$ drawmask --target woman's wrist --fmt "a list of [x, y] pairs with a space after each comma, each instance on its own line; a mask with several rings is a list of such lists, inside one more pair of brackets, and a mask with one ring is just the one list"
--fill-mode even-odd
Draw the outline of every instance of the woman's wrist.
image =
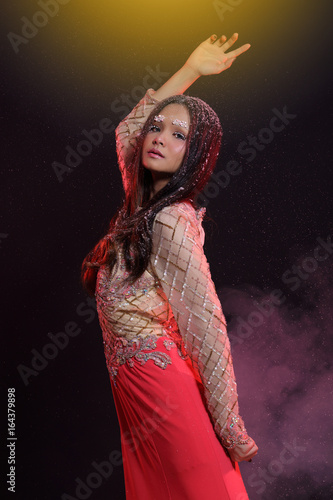
[[181, 69], [186, 73], [188, 78], [191, 79], [191, 78], [195, 80], [194, 81], [201, 76], [202, 76], [200, 72], [194, 68], [186, 61], [182, 68]]

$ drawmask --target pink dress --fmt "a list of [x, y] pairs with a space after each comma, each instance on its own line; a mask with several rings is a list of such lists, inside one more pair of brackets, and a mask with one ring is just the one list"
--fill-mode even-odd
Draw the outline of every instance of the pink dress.
[[[122, 280], [127, 275], [121, 251], [111, 274], [106, 266], [99, 268], [96, 290], [97, 307], [104, 340], [105, 355], [120, 426], [126, 491], [126, 500], [244, 500], [248, 498], [237, 464], [231, 461], [226, 450], [238, 443], [246, 442], [248, 437], [238, 410], [237, 390], [225, 320], [203, 249], [204, 233], [201, 223], [204, 209], [196, 210], [188, 202], [180, 202], [164, 208], [156, 216], [153, 228], [153, 249], [149, 267], [133, 286], [123, 287]], [[125, 189], [129, 188], [130, 161], [136, 138], [144, 122], [157, 101], [153, 97], [154, 91], [149, 89], [143, 99], [119, 125], [116, 131], [118, 157]]]

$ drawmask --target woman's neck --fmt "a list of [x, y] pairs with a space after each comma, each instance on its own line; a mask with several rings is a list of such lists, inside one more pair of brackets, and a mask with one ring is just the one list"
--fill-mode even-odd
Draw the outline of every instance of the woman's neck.
[[168, 174], [164, 173], [158, 174], [154, 173], [153, 176], [153, 183], [151, 188], [150, 199], [159, 191], [166, 186], [172, 176], [172, 174]]

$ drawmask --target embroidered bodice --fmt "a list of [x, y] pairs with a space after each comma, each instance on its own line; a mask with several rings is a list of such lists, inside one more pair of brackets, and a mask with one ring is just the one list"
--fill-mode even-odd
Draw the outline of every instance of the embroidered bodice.
[[[141, 363], [146, 363], [144, 348], [154, 349], [154, 340], [161, 335], [170, 339], [169, 347], [177, 345], [180, 355], [189, 356], [203, 385], [205, 401], [217, 435], [225, 447], [230, 448], [249, 439], [238, 411], [238, 399], [229, 341], [226, 330], [226, 323], [203, 249], [204, 233], [201, 222], [204, 210], [195, 210], [189, 202], [180, 202], [164, 208], [157, 214], [153, 227], [153, 248], [149, 267], [132, 286], [126, 286], [121, 282], [127, 274], [121, 252], [111, 274], [106, 267], [100, 267], [97, 278], [96, 295], [97, 307], [104, 340], [107, 363], [111, 376], [115, 380], [119, 366], [125, 362], [132, 363], [135, 356]], [[127, 180], [127, 166], [130, 162], [136, 139], [145, 120], [156, 102], [153, 98], [154, 91], [150, 89], [136, 107], [119, 125], [116, 131], [118, 156], [125, 189]], [[149, 357], [163, 369], [167, 369], [168, 360], [162, 352]]]

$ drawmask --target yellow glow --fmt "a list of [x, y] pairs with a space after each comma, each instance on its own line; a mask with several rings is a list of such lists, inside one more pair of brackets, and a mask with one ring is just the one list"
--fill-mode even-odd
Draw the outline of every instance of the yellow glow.
[[[67, 4], [59, 5], [58, 15], [49, 18], [48, 22], [28, 44], [20, 47], [20, 55], [40, 67], [40, 77], [46, 85], [52, 85], [55, 71], [62, 76], [64, 93], [72, 94], [82, 85], [89, 86], [92, 101], [102, 94], [107, 93], [109, 88], [125, 91], [141, 82], [146, 72], [146, 65], [159, 65], [163, 71], [175, 72], [185, 61], [190, 52], [201, 42], [213, 33], [230, 36], [236, 30], [239, 34], [239, 45], [251, 42], [252, 48], [235, 65], [240, 65], [246, 77], [237, 83], [244, 87], [248, 86], [249, 78], [262, 84], [262, 67], [268, 77], [273, 75], [282, 81], [289, 76], [278, 71], [288, 51], [292, 51], [301, 69], [303, 61], [305, 72], [308, 62], [304, 42], [309, 43], [303, 38], [306, 32], [311, 38], [311, 26], [319, 20], [322, 14], [321, 9], [313, 3], [296, 0], [291, 1], [243, 0], [236, 1], [178, 0], [158, 1], [154, 0], [132, 0], [122, 1], [100, 0], [96, 2], [89, 0], [68, 0]], [[20, 33], [22, 15], [32, 20], [36, 12], [42, 8], [36, 0], [24, 5], [13, 4], [11, 8], [11, 30]], [[76, 79], [74, 88], [68, 85], [69, 76], [72, 83]], [[40, 0], [46, 4], [57, 0]]]

